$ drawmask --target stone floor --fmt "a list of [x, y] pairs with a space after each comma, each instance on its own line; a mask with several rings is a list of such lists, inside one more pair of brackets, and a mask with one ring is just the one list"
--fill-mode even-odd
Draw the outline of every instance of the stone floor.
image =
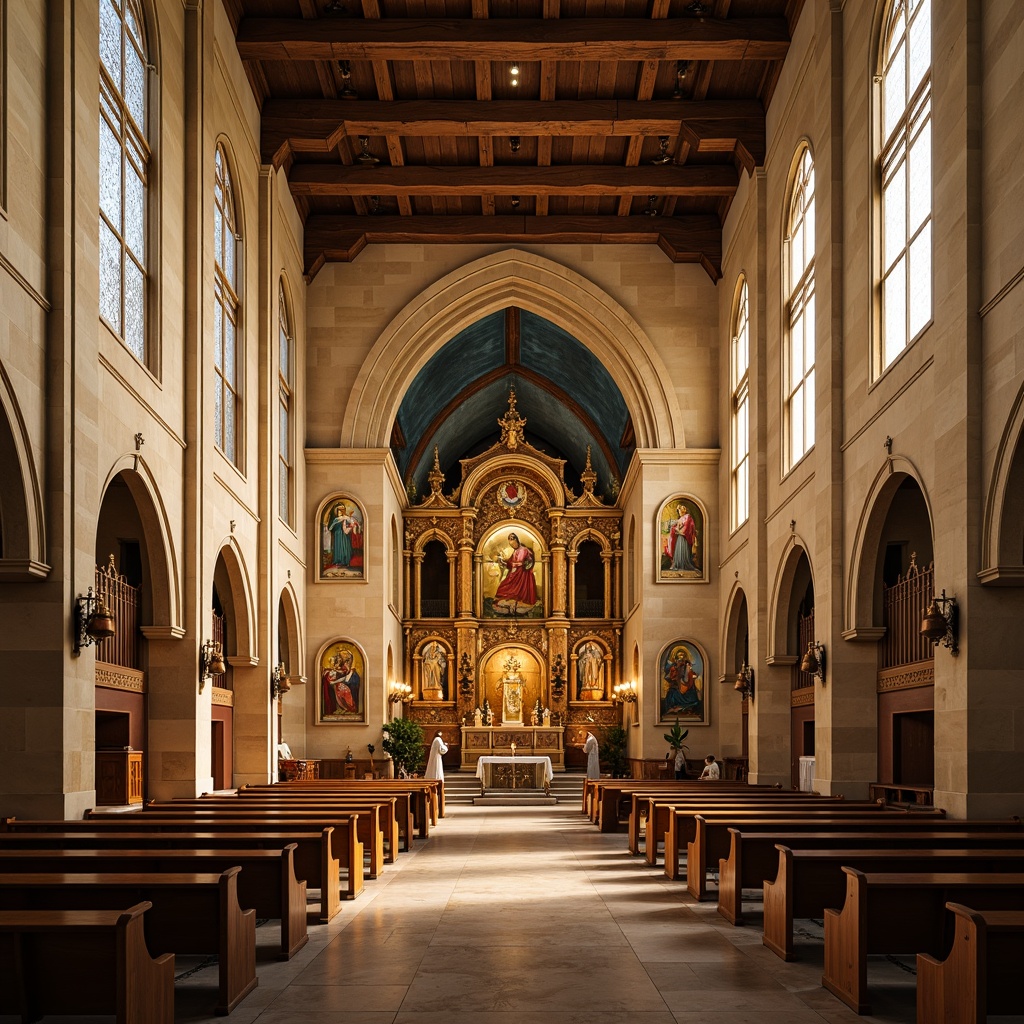
[[[273, 960], [276, 924], [259, 927], [259, 986], [228, 1019], [234, 1024], [608, 1024], [623, 1021], [638, 1024], [803, 1024], [813, 1022], [914, 1022], [915, 1014], [912, 961], [873, 960], [870, 975], [875, 1016], [859, 1018], [820, 986], [822, 947], [820, 922], [798, 921], [800, 962], [785, 964], [762, 946], [758, 927], [732, 928], [717, 914], [714, 904], [694, 904], [683, 888], [626, 853], [624, 835], [601, 835], [572, 805], [552, 807], [452, 807], [428, 839], [398, 859], [329, 925], [311, 927], [310, 943], [289, 963]], [[177, 1021], [215, 1021], [216, 967], [178, 957]]]

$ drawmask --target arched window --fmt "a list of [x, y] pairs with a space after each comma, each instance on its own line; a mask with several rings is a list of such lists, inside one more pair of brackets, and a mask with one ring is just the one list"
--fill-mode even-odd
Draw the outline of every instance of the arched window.
[[99, 309], [101, 317], [140, 361], [147, 361], [147, 269], [148, 179], [150, 156], [147, 119], [148, 59], [142, 12], [138, 0], [104, 0], [100, 5], [99, 55], [100, 59], [99, 178]]
[[749, 511], [749, 343], [748, 290], [745, 278], [741, 275], [733, 321], [732, 352], [732, 517], [732, 528], [736, 529], [748, 519]]
[[789, 203], [786, 245], [788, 343], [786, 348], [785, 389], [786, 472], [792, 468], [813, 445], [815, 429], [815, 276], [814, 171], [810, 148], [804, 147], [797, 159]]
[[239, 433], [241, 403], [239, 381], [239, 330], [240, 302], [238, 284], [238, 250], [240, 243], [231, 173], [223, 146], [217, 145], [215, 162], [215, 211], [214, 238], [215, 250], [214, 305], [215, 384], [214, 397], [215, 443], [230, 461], [239, 466], [241, 459], [241, 449]]
[[881, 195], [881, 344], [879, 372], [889, 366], [932, 319], [932, 280], [931, 57], [930, 0], [893, 0], [883, 27], [880, 49], [880, 120], [878, 166]]
[[279, 285], [278, 311], [279, 339], [278, 383], [279, 397], [279, 516], [285, 523], [292, 524], [293, 459], [292, 428], [293, 366], [294, 355], [293, 335], [283, 281]]

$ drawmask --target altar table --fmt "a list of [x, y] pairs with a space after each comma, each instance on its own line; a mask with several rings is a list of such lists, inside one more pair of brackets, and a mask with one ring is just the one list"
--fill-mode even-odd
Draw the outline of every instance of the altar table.
[[481, 782], [483, 789], [496, 788], [501, 789], [524, 788], [546, 789], [553, 778], [553, 771], [550, 757], [544, 756], [483, 756], [477, 761], [476, 776]]

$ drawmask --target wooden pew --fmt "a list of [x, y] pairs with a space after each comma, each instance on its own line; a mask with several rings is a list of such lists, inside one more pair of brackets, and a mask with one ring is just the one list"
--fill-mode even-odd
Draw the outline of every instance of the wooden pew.
[[999, 910], [977, 911], [956, 903], [947, 903], [946, 907], [954, 916], [954, 939], [949, 956], [942, 962], [923, 952], [917, 955], [917, 1024], [985, 1024], [989, 1014], [1008, 1015], [1024, 1012], [1024, 997], [1021, 993], [1020, 974], [1024, 959], [1024, 912]]
[[[335, 853], [334, 829], [330, 826], [323, 828], [316, 823], [292, 822], [278, 831], [270, 831], [266, 821], [241, 820], [221, 823], [207, 822], [201, 825], [187, 820], [136, 820], [133, 813], [114, 815], [121, 821], [89, 818], [85, 821], [26, 821], [8, 822], [7, 831], [0, 831], [0, 848], [25, 849], [36, 847], [48, 849], [77, 849], [150, 848], [158, 850], [186, 850], [194, 846], [211, 850], [234, 849], [279, 851], [290, 845], [295, 848], [295, 875], [308, 889], [318, 889], [321, 896], [321, 924], [327, 924], [341, 909], [341, 865]], [[356, 894], [362, 890], [361, 880], [347, 876], [346, 896], [352, 887]]]
[[697, 807], [673, 807], [670, 816], [670, 826], [665, 835], [664, 873], [670, 880], [680, 877], [680, 854], [694, 840], [696, 833], [696, 816], [701, 813], [708, 820], [727, 820], [736, 825], [755, 819], [783, 819], [800, 817], [810, 821], [818, 820], [824, 828], [830, 823], [851, 819], [861, 819], [878, 816], [905, 819], [910, 816], [903, 810], [889, 810], [878, 804], [840, 801], [834, 803], [820, 802], [796, 805], [791, 802], [763, 801], [756, 805], [750, 804], [735, 806], [722, 805]]
[[[762, 890], [764, 883], [773, 881], [779, 873], [779, 844], [794, 849], [895, 847], [918, 848], [963, 848], [974, 846], [997, 849], [1024, 849], [1024, 834], [1019, 820], [920, 820], [916, 817], [896, 818], [872, 816], [861, 821], [846, 819], [825, 831], [820, 822], [799, 819], [748, 821], [738, 828], [728, 820], [703, 822], [705, 829], [725, 829], [730, 835], [729, 855], [719, 861], [718, 912], [734, 925], [742, 924], [743, 889]], [[699, 838], [703, 823], [700, 817], [697, 822]]]
[[161, 843], [159, 848], [131, 849], [42, 849], [31, 847], [13, 850], [0, 844], [0, 873], [40, 871], [50, 873], [103, 874], [173, 874], [196, 869], [202, 872], [222, 872], [233, 866], [241, 867], [242, 871], [238, 878], [238, 900], [241, 906], [254, 909], [257, 918], [279, 919], [281, 923], [281, 959], [288, 960], [308, 942], [306, 894], [306, 883], [296, 878], [294, 862], [295, 843], [280, 850], [246, 849], [165, 849]]
[[954, 849], [889, 849], [882, 847], [866, 849], [798, 849], [777, 845], [779, 860], [775, 880], [764, 882], [763, 944], [783, 959], [794, 960], [793, 923], [795, 918], [821, 917], [828, 908], [842, 907], [847, 890], [846, 867], [874, 873], [908, 871], [955, 872], [969, 865], [968, 870], [979, 873], [1024, 871], [1024, 850], [973, 846]]
[[[117, 909], [134, 900], [152, 903], [143, 920], [146, 948], [152, 953], [217, 953], [219, 976], [217, 1015], [229, 1015], [243, 998], [257, 986], [255, 958], [255, 909], [242, 910], [238, 897], [238, 876], [242, 869], [236, 865], [219, 874], [195, 873], [158, 874], [152, 873], [88, 874], [26, 872], [0, 875], [0, 911]], [[55, 981], [60, 977], [62, 964], [57, 966]]]
[[691, 795], [713, 797], [717, 795], [732, 795], [745, 796], [773, 790], [749, 786], [743, 783], [716, 781], [692, 782], [680, 791], [680, 782], [674, 783], [675, 789], [661, 787], [651, 790], [650, 783], [639, 783], [627, 780], [600, 780], [595, 784], [591, 813], [591, 819], [603, 833], [620, 831], [619, 806], [635, 791], [645, 791], [655, 796], [662, 792], [669, 796], [673, 792], [686, 796]]
[[[841, 910], [826, 909], [823, 986], [860, 1014], [871, 1012], [867, 997], [867, 955], [925, 953], [935, 956], [945, 956], [953, 943], [945, 910], [946, 902], [958, 902], [979, 909], [1024, 910], [1024, 873], [868, 873], [846, 866], [846, 895]], [[972, 868], [981, 856], [971, 857]]]
[[606, 778], [596, 780], [584, 779], [581, 811], [596, 824], [598, 820], [598, 808], [600, 804], [600, 794], [606, 787], [623, 788], [624, 794], [634, 788], [643, 788], [653, 793], [659, 792], [684, 791], [692, 786], [706, 789], [712, 787], [734, 787], [746, 790], [757, 790], [771, 788], [778, 790], [781, 786], [771, 787], [750, 785], [744, 782], [726, 780], [706, 781], [690, 778], [680, 780], [672, 779], [626, 779], [614, 780]]
[[24, 1021], [34, 1021], [46, 1014], [116, 1014], [117, 1024], [174, 1024], [174, 955], [151, 958], [144, 942], [143, 915], [152, 905], [144, 901], [125, 910], [29, 911], [0, 911], [0, 1013], [21, 1014]]
[[[322, 814], [310, 812], [309, 816], [284, 814], [278, 815], [241, 815], [227, 814], [220, 816], [165, 815], [154, 813], [129, 812], [118, 814], [96, 814], [79, 823], [67, 823], [119, 832], [141, 831], [160, 832], [197, 832], [231, 834], [277, 835], [289, 843], [311, 835], [322, 836], [330, 828], [332, 857], [346, 873], [346, 884], [340, 891], [341, 898], [354, 899], [364, 888], [364, 847], [358, 836], [358, 814], [354, 812]], [[307, 862], [301, 852], [297, 857], [299, 876], [305, 878], [312, 889], [318, 887], [303, 873]]]

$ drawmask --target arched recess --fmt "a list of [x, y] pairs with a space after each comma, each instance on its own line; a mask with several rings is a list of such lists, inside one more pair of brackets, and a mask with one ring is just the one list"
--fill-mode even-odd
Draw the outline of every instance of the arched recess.
[[570, 569], [570, 606], [574, 618], [602, 618], [612, 616], [612, 560], [613, 554], [610, 539], [593, 530], [588, 528], [581, 531], [573, 540], [567, 552]]
[[999, 442], [991, 482], [986, 499], [982, 539], [982, 569], [978, 576], [987, 585], [1024, 586], [1024, 386], [1018, 393]]
[[0, 363], [0, 478], [5, 482], [0, 489], [0, 580], [26, 581], [46, 577], [51, 567], [45, 562], [45, 515], [38, 474], [26, 425], [5, 367]]
[[115, 479], [120, 477], [128, 488], [137, 510], [144, 536], [151, 603], [150, 621], [142, 624], [143, 634], [149, 639], [166, 639], [183, 637], [185, 632], [182, 620], [182, 601], [177, 560], [171, 541], [171, 531], [166, 508], [151, 469], [145, 459], [137, 453], [124, 453], [112, 465], [104, 482], [102, 491], [105, 495]]
[[790, 537], [780, 560], [769, 606], [769, 629], [767, 659], [769, 663], [781, 663], [785, 660], [795, 661], [800, 653], [797, 647], [793, 615], [793, 606], [801, 597], [794, 591], [802, 561], [807, 563], [813, 585], [813, 574], [804, 544], [797, 534]]
[[384, 330], [361, 367], [342, 420], [340, 447], [388, 448], [399, 404], [415, 377], [431, 356], [459, 331], [491, 313], [515, 305], [549, 319], [589, 348], [606, 368], [622, 394], [633, 423], [638, 448], [684, 448], [679, 405], [671, 384], [673, 375], [636, 320], [615, 299], [576, 272], [535, 254], [512, 249], [484, 257], [448, 274], [408, 303]]
[[721, 664], [722, 668], [721, 681], [730, 683], [738, 673], [743, 664], [751, 662], [747, 644], [748, 630], [748, 611], [745, 591], [739, 582], [735, 582], [727, 600], [723, 627]]
[[255, 629], [254, 603], [250, 578], [239, 546], [234, 537], [228, 537], [218, 552], [214, 581], [223, 604], [229, 627], [229, 645], [225, 655], [231, 665], [254, 665], [258, 663]]
[[283, 664], [286, 675], [290, 682], [298, 682], [305, 677], [303, 661], [303, 653], [305, 649], [297, 600], [293, 585], [289, 582], [281, 591], [279, 598], [278, 613], [278, 648], [275, 653], [279, 664]]
[[901, 456], [895, 455], [885, 461], [872, 482], [854, 536], [846, 605], [847, 620], [843, 635], [846, 640], [877, 641], [884, 634], [884, 628], [878, 587], [882, 540], [892, 503], [897, 493], [907, 480], [913, 480], [922, 496], [928, 512], [929, 532], [933, 533], [932, 526], [933, 519], [927, 493], [921, 483], [921, 477], [913, 463]]

